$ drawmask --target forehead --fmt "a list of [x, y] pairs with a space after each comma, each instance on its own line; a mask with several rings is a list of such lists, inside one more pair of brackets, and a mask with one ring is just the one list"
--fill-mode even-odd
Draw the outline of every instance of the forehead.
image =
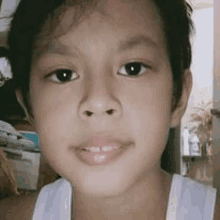
[[[117, 35], [119, 41], [122, 41], [127, 38], [139, 35], [143, 35], [147, 33], [147, 37], [152, 40], [152, 42], [160, 46], [165, 44], [164, 35], [162, 29], [162, 23], [157, 9], [153, 1], [149, 0], [103, 0], [95, 2], [98, 4], [88, 5], [86, 6], [84, 12], [80, 14], [77, 7], [69, 7], [65, 12], [59, 24], [48, 39], [42, 37], [39, 44], [39, 51], [44, 47], [53, 46], [56, 41], [53, 39], [63, 39], [67, 40], [68, 34], [73, 40], [73, 35], [75, 34], [74, 38], [75, 42], [80, 42], [83, 36], [88, 36], [87, 32], [91, 36], [96, 36], [107, 39], [111, 37], [111, 35]], [[79, 16], [76, 16], [77, 12]]]

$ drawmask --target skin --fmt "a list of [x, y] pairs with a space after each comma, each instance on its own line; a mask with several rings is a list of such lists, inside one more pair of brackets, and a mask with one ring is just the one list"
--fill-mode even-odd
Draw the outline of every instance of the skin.
[[[121, 219], [165, 219], [167, 204], [172, 177], [161, 171], [160, 166], [160, 159], [166, 145], [170, 128], [178, 126], [186, 107], [192, 84], [192, 77], [189, 70], [185, 70], [185, 81], [182, 98], [178, 107], [173, 113], [171, 109], [173, 85], [171, 67], [169, 62], [164, 34], [162, 30], [160, 17], [152, 1], [124, 1], [114, 0], [112, 1], [103, 1], [92, 15], [73, 27], [64, 35], [54, 41], [34, 60], [31, 71], [31, 99], [36, 129], [39, 133], [44, 156], [52, 168], [58, 173], [69, 180], [75, 186], [74, 199], [74, 219], [111, 219], [114, 215], [114, 220]], [[81, 162], [73, 152], [72, 146], [77, 146], [94, 135], [104, 136], [108, 135], [133, 142], [132, 147], [121, 157], [110, 164], [103, 166], [89, 166]], [[143, 63], [147, 67], [142, 69], [142, 73], [136, 77], [127, 76], [122, 67], [126, 64], [134, 61]], [[62, 68], [73, 70], [72, 80], [66, 83], [58, 83], [54, 71]], [[139, 39], [140, 44], [136, 44], [126, 49], [122, 46], [133, 37], [143, 35], [149, 40], [145, 43]], [[60, 25], [71, 23], [71, 8]], [[22, 98], [18, 90], [17, 95], [21, 103]], [[114, 109], [113, 114], [106, 113], [110, 109]], [[90, 117], [84, 111], [89, 111], [93, 113]]]

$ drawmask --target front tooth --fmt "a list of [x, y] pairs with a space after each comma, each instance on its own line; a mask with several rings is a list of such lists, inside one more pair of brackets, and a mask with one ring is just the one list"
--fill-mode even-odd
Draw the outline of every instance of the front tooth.
[[111, 146], [104, 146], [103, 148], [102, 146], [102, 151], [106, 151], [105, 152], [113, 150], [113, 147]]
[[108, 155], [101, 155], [103, 154], [99, 155], [101, 154], [96, 154], [94, 157], [95, 162], [100, 163], [104, 161], [107, 156]]
[[93, 146], [86, 149], [90, 150], [92, 152], [100, 152], [101, 151], [100, 147]]

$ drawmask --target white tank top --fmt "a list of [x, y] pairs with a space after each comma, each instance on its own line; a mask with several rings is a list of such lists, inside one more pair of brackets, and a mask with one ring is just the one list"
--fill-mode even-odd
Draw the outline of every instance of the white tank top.
[[[175, 173], [173, 176], [168, 205], [166, 220], [213, 220], [216, 196], [216, 189], [203, 185], [185, 177], [183, 177]], [[61, 178], [51, 184], [45, 186], [41, 190], [36, 203], [35, 208], [32, 220], [71, 220], [72, 194], [72, 186], [68, 180]]]

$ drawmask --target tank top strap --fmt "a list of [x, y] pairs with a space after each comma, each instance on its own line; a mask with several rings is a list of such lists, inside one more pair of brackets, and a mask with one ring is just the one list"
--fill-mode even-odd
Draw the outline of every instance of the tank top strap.
[[71, 207], [72, 189], [71, 184], [66, 179], [62, 178], [61, 178], [50, 184], [43, 187], [40, 192], [38, 196], [34, 211], [32, 220], [48, 220], [57, 219], [70, 220], [71, 218]]
[[173, 174], [172, 183], [171, 185], [169, 198], [167, 211], [166, 220], [175, 220], [177, 219], [176, 215], [177, 213], [177, 209], [181, 195], [181, 191], [183, 182], [179, 175], [175, 174]]
[[184, 219], [191, 220], [197, 219], [206, 220], [213, 220], [214, 211], [216, 196], [216, 189], [199, 183], [186, 177], [183, 177], [177, 174], [174, 174], [170, 192], [169, 202], [168, 203], [167, 216], [166, 220], [186, 220]]

